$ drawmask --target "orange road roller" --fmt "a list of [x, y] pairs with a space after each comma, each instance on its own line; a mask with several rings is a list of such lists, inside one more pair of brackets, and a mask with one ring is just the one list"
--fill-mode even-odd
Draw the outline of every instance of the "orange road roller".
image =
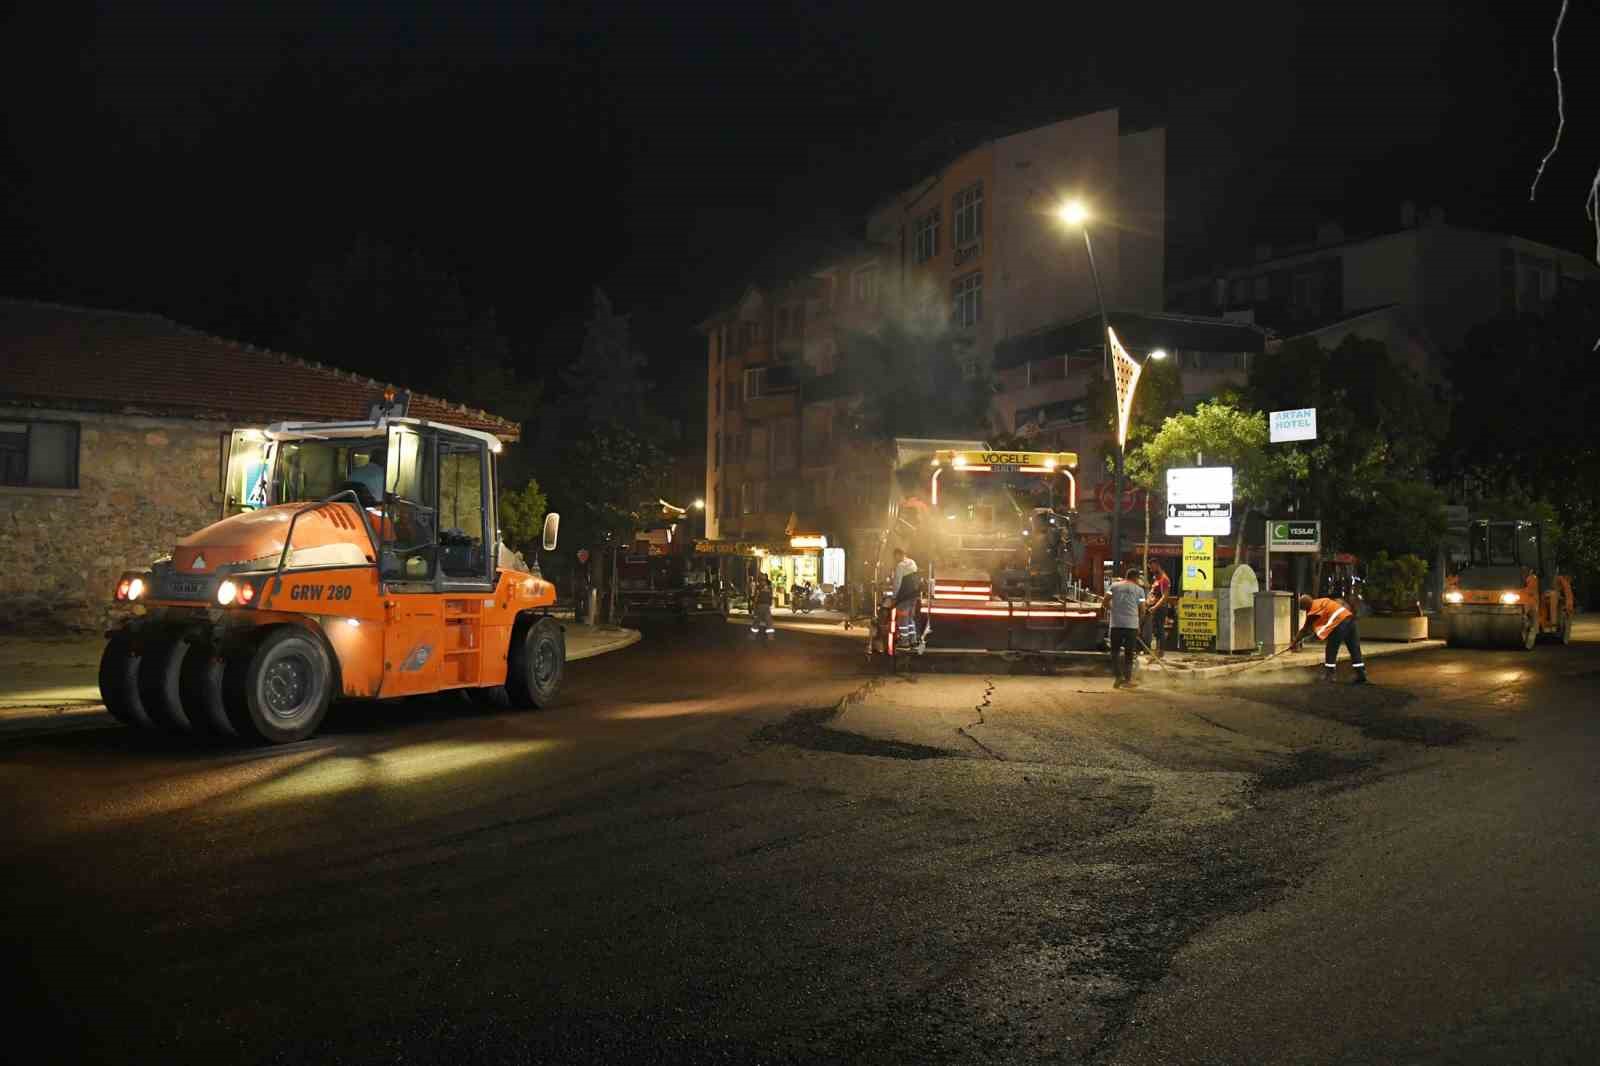
[[1564, 644], [1570, 643], [1575, 602], [1569, 578], [1559, 573], [1539, 522], [1475, 520], [1468, 528], [1469, 553], [1467, 567], [1447, 579], [1442, 614], [1450, 646], [1494, 647], [1531, 650], [1541, 637]]
[[[170, 557], [122, 575], [113, 594], [132, 616], [109, 633], [98, 676], [106, 708], [124, 723], [151, 729], [222, 736], [253, 743], [290, 743], [313, 735], [334, 699], [386, 699], [465, 689], [475, 700], [515, 707], [546, 707], [561, 689], [565, 662], [564, 630], [550, 614], [555, 587], [500, 542], [496, 505], [498, 439], [488, 434], [412, 418], [381, 417], [369, 422], [287, 423], [233, 433], [227, 468], [225, 518], [178, 541]], [[549, 514], [543, 529], [543, 549], [555, 549], [560, 516]]]

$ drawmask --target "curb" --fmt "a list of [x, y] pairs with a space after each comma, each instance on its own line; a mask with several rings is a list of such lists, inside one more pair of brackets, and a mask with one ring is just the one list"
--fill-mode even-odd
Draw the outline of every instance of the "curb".
[[629, 629], [623, 629], [620, 636], [617, 640], [598, 647], [593, 647], [575, 654], [568, 654], [565, 661], [573, 662], [595, 657], [623, 649], [639, 642], [642, 638], [642, 634], [639, 630]]
[[[1181, 670], [1169, 667], [1155, 666], [1147, 662], [1140, 671], [1147, 682], [1160, 678], [1160, 683], [1178, 686], [1189, 684], [1230, 679], [1238, 675], [1259, 671], [1263, 673], [1279, 673], [1287, 670], [1315, 668], [1321, 664], [1317, 659], [1299, 660], [1284, 657], [1278, 660], [1266, 659]], [[1446, 648], [1446, 642], [1442, 640], [1423, 640], [1382, 646], [1382, 650], [1377, 650], [1370, 645], [1364, 650], [1368, 659]]]

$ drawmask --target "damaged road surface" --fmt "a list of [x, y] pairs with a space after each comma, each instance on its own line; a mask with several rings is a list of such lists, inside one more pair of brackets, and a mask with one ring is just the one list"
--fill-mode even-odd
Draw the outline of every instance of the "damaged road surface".
[[571, 697], [546, 714], [487, 711], [449, 700], [418, 701], [408, 716], [338, 707], [317, 740], [264, 753], [213, 749], [111, 728], [0, 742], [0, 799], [8, 880], [0, 930], [20, 981], [15, 1047], [51, 1047], [57, 1061], [268, 1062], [1487, 1062], [1592, 1060], [1600, 958], [1596, 682], [1600, 631], [1531, 653], [1431, 652], [1385, 660], [1367, 689], [1245, 678], [1226, 687], [1113, 692], [1106, 677], [871, 676], [856, 642], [784, 632], [771, 646], [744, 643], [736, 627], [711, 624], [653, 629], [636, 648], [572, 667]]

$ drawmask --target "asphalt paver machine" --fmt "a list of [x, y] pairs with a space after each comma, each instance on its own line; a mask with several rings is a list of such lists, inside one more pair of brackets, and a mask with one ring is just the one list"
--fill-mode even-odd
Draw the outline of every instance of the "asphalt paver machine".
[[1055, 654], [1098, 650], [1105, 636], [1105, 615], [1100, 596], [1079, 583], [1075, 571], [1077, 548], [1073, 527], [1077, 509], [1074, 453], [998, 451], [975, 444], [972, 448], [940, 449], [912, 459], [897, 472], [902, 483], [920, 482], [914, 491], [899, 494], [894, 541], [906, 547], [919, 565], [923, 593], [917, 606], [917, 639], [910, 649], [902, 643], [906, 628], [890, 593], [880, 608], [871, 648], [884, 655], [980, 652]]

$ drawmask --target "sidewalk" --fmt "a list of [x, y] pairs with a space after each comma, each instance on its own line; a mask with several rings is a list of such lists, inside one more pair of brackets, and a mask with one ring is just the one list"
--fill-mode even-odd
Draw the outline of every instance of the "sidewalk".
[[[0, 636], [0, 720], [57, 716], [75, 713], [99, 712], [98, 663], [106, 641], [101, 635], [34, 637]], [[568, 663], [621, 650], [641, 640], [640, 631], [621, 627], [583, 625], [564, 619]]]
[[[1141, 658], [1142, 679], [1147, 682], [1183, 684], [1231, 679], [1243, 673], [1253, 677], [1285, 671], [1320, 667], [1324, 660], [1325, 649], [1321, 643], [1312, 643], [1295, 652], [1284, 652], [1271, 656], [1184, 653], [1171, 650], [1159, 661], [1147, 656]], [[1444, 640], [1423, 640], [1411, 642], [1363, 642], [1363, 658], [1368, 660], [1446, 647]], [[1341, 674], [1349, 668], [1348, 652], [1340, 649]]]

